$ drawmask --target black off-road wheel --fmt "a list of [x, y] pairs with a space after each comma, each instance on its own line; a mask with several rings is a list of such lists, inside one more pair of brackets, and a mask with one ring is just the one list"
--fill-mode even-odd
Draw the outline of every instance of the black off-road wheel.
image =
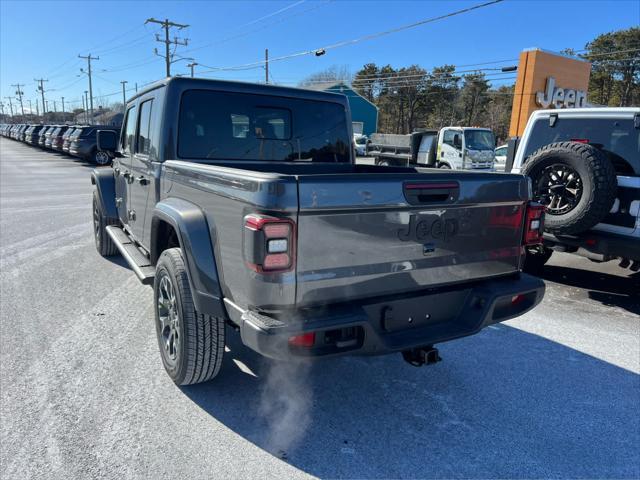
[[162, 361], [166, 371], [177, 385], [187, 385], [205, 382], [213, 378], [219, 373], [223, 360], [225, 341], [225, 323], [223, 319], [201, 314], [195, 310], [181, 248], [171, 248], [163, 252], [158, 260], [154, 282], [154, 297], [156, 330]]
[[590, 145], [574, 142], [559, 142], [547, 145], [534, 152], [527, 160], [522, 171], [531, 178], [534, 199], [545, 206], [545, 231], [556, 234], [574, 234], [584, 232], [603, 220], [612, 207], [617, 191], [617, 181], [614, 167], [603, 152]]
[[117, 225], [118, 221], [106, 217], [101, 201], [96, 190], [94, 189], [92, 206], [93, 214], [93, 220], [94, 238], [97, 251], [101, 256], [106, 257], [114, 255], [119, 251], [111, 238], [106, 231], [106, 227], [112, 225]]

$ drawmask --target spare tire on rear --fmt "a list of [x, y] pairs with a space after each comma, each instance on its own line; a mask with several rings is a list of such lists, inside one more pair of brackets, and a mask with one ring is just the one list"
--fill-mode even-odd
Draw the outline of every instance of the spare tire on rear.
[[546, 206], [545, 223], [545, 231], [555, 234], [574, 234], [586, 231], [604, 219], [611, 209], [615, 199], [617, 190], [617, 181], [614, 167], [604, 153], [591, 145], [574, 142], [559, 142], [547, 145], [534, 152], [527, 160], [522, 171], [531, 178], [534, 199]]

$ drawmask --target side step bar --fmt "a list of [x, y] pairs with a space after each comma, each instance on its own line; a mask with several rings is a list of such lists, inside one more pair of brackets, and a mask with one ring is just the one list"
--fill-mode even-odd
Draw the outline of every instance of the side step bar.
[[135, 244], [123, 230], [116, 226], [107, 226], [106, 231], [122, 255], [134, 272], [140, 281], [144, 284], [152, 284], [155, 276], [155, 269], [150, 263], [148, 258], [139, 250]]

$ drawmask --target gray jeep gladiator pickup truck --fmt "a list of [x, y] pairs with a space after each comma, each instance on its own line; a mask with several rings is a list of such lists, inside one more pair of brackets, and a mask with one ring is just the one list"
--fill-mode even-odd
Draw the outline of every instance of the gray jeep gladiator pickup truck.
[[477, 333], [484, 327], [524, 314], [540, 302], [545, 289], [542, 281], [522, 273], [524, 245], [542, 242], [543, 207], [530, 202], [531, 187], [524, 175], [462, 172], [355, 164], [349, 106], [343, 95], [289, 88], [188, 78], [171, 78], [152, 85], [128, 100], [121, 135], [108, 131], [98, 132], [98, 147], [113, 158], [112, 167], [93, 170], [93, 217], [97, 250], [104, 256], [121, 253], [142, 282], [153, 284], [156, 330], [163, 363], [173, 381], [185, 385], [213, 379], [221, 367], [226, 331], [238, 330], [244, 344], [264, 356], [280, 358], [399, 352], [414, 366], [440, 360], [434, 344]]

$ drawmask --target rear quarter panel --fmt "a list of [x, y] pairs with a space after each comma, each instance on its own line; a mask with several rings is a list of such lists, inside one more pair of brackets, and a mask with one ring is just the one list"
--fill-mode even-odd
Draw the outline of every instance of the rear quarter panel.
[[260, 213], [297, 220], [297, 185], [295, 177], [264, 173], [178, 161], [166, 161], [163, 166], [164, 185], [163, 198], [173, 197], [186, 199], [197, 205], [205, 212], [215, 255], [223, 296], [242, 308], [255, 307], [266, 309], [292, 306], [295, 302], [295, 271], [282, 273], [258, 274], [245, 265], [243, 250], [244, 217], [251, 213]]

